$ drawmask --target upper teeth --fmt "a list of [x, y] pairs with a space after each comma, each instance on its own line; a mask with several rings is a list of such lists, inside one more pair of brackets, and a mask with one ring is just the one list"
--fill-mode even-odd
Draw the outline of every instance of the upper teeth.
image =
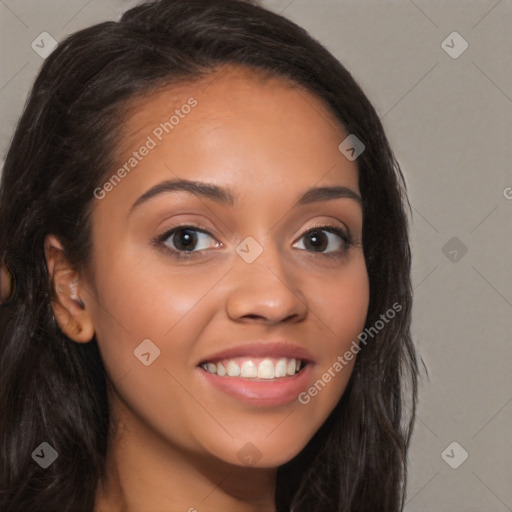
[[260, 359], [256, 358], [238, 358], [236, 359], [230, 359], [215, 363], [208, 362], [200, 365], [207, 371], [222, 376], [234, 377], [270, 379], [294, 375], [301, 369], [301, 360], [282, 358], [277, 359], [267, 358]]

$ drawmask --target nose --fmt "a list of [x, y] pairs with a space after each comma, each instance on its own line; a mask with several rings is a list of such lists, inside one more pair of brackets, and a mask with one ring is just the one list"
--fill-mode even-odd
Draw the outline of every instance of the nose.
[[237, 255], [235, 259], [235, 265], [230, 277], [232, 284], [227, 302], [227, 313], [232, 320], [240, 322], [258, 321], [263, 323], [274, 324], [286, 321], [293, 322], [303, 321], [306, 317], [308, 310], [307, 301], [300, 286], [300, 281], [297, 276], [292, 274], [291, 269], [286, 267], [278, 250], [265, 247], [261, 255], [253, 262], [249, 263]]

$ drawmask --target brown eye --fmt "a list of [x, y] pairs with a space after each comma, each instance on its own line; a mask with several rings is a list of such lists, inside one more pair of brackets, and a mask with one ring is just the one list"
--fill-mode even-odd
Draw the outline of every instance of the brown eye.
[[[163, 248], [173, 256], [177, 258], [185, 258], [198, 257], [202, 255], [202, 251], [211, 247], [217, 247], [220, 245], [210, 233], [203, 229], [196, 226], [178, 226], [169, 230], [153, 241], [158, 247]], [[214, 241], [213, 243], [208, 243], [208, 238]]]
[[188, 251], [189, 250], [193, 250], [193, 248], [197, 243], [198, 237], [195, 231], [190, 229], [183, 229], [181, 228], [174, 231], [173, 235], [171, 235], [172, 240], [176, 249]]
[[[334, 253], [344, 253], [351, 244], [349, 235], [343, 229], [332, 226], [315, 227], [307, 232], [300, 238], [305, 240], [303, 244], [305, 250], [330, 256]], [[331, 250], [325, 250], [329, 248]]]
[[304, 245], [305, 245], [306, 249], [311, 250], [322, 252], [327, 248], [329, 242], [328, 238], [323, 231], [319, 230], [314, 230], [316, 231], [311, 231], [304, 237], [306, 241]]

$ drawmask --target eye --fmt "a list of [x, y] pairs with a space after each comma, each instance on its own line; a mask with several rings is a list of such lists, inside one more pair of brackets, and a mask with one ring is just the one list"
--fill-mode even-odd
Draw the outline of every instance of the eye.
[[211, 246], [216, 247], [220, 245], [216, 240], [213, 244], [208, 244], [208, 239], [215, 240], [212, 235], [203, 229], [193, 226], [177, 226], [166, 232], [154, 241], [157, 245], [162, 247], [169, 251], [174, 256], [178, 258], [189, 258], [197, 255], [194, 253], [208, 248]]
[[[193, 257], [200, 257], [204, 255], [200, 252], [211, 247], [219, 247], [222, 245], [206, 230], [197, 226], [188, 225], [184, 226], [177, 226], [167, 231], [162, 235], [156, 238], [153, 242], [157, 247], [163, 249], [173, 257], [180, 259], [189, 259]], [[341, 228], [333, 226], [319, 226], [309, 230], [300, 238], [306, 240], [298, 248], [317, 253], [322, 256], [338, 258], [344, 256], [353, 243], [350, 234]], [[213, 242], [208, 243], [208, 239], [213, 240]]]
[[[309, 230], [300, 238], [306, 241], [301, 248], [329, 256], [342, 256], [352, 244], [351, 236], [341, 228], [332, 226], [320, 226]], [[330, 246], [334, 246], [331, 250], [325, 250]]]

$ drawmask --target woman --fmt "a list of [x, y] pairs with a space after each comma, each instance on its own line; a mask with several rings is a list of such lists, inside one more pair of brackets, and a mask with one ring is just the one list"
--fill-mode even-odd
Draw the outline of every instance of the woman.
[[164, 0], [145, 3], [126, 12], [120, 21], [103, 23], [71, 35], [45, 60], [7, 154], [0, 191], [1, 259], [17, 278], [16, 293], [1, 309], [1, 469], [0, 511], [77, 511], [397, 511], [403, 509], [407, 449], [415, 412], [417, 363], [410, 335], [411, 294], [410, 259], [403, 178], [374, 109], [348, 71], [324, 48], [294, 23], [250, 3], [232, 0]]

